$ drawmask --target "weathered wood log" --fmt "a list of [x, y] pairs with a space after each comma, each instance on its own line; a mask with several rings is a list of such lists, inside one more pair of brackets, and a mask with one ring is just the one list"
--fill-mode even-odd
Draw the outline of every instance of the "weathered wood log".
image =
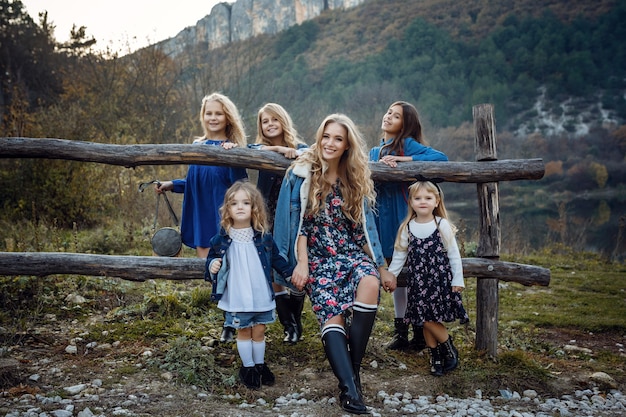
[[[477, 183], [478, 202], [480, 215], [479, 220], [479, 242], [476, 255], [493, 260], [497, 260], [500, 254], [501, 232], [499, 212], [499, 196], [497, 180], [493, 179], [489, 182]], [[485, 351], [493, 357], [497, 356], [498, 310], [499, 306], [498, 279], [485, 279], [477, 282], [477, 298], [476, 349]], [[487, 104], [473, 106], [476, 160], [482, 163], [497, 159], [494, 110], [492, 105]]]
[[[144, 165], [173, 165], [184, 164], [221, 165], [279, 172], [285, 171], [292, 161], [275, 152], [238, 148], [228, 150], [215, 146], [200, 146], [188, 144], [165, 144], [117, 145], [60, 139], [40, 138], [24, 138], [2, 137], [0, 141], [0, 158], [33, 158], [60, 159], [100, 163], [128, 167], [134, 167]], [[449, 182], [466, 183], [478, 183], [494, 181], [537, 180], [542, 178], [545, 172], [545, 165], [541, 159], [529, 159], [525, 160], [507, 160], [488, 162], [400, 162], [396, 168], [392, 168], [382, 163], [369, 163], [374, 181], [406, 181], [411, 182], [424, 179], [437, 179]]]
[[[144, 281], [148, 279], [189, 280], [204, 278], [205, 261], [197, 258], [176, 258], [145, 256], [126, 256], [104, 255], [58, 252], [0, 252], [0, 275], [9, 276], [21, 275], [42, 276], [58, 274], [115, 277], [133, 281]], [[514, 282], [527, 286], [537, 285], [548, 286], [550, 281], [550, 270], [537, 266], [475, 258], [462, 258], [464, 276], [482, 279], [498, 278], [503, 281]]]

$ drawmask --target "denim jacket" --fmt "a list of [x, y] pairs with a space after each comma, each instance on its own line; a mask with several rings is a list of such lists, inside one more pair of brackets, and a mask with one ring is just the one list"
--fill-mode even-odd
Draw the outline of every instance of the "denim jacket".
[[[295, 164], [292, 169], [287, 172], [283, 181], [277, 205], [274, 227], [274, 239], [281, 255], [290, 261], [293, 265], [297, 265], [297, 251], [296, 242], [301, 230], [304, 213], [307, 203], [311, 180], [311, 168], [309, 164]], [[363, 223], [365, 236], [377, 266], [384, 266], [385, 263], [372, 209], [364, 203], [364, 216]], [[277, 283], [292, 287], [290, 283], [277, 280]]]
[[[204, 280], [212, 282], [212, 291], [211, 298], [215, 301], [220, 301], [226, 287], [230, 269], [226, 254], [232, 241], [230, 237], [222, 227], [220, 233], [212, 238], [206, 262], [205, 275]], [[272, 295], [272, 299], [274, 299], [274, 292], [272, 286], [272, 269], [277, 271], [282, 279], [286, 281], [291, 277], [295, 264], [290, 264], [285, 257], [281, 256], [271, 234], [255, 231], [254, 238], [254, 242], [269, 287]], [[213, 261], [222, 258], [222, 264], [220, 269], [217, 274], [210, 273], [210, 266]]]

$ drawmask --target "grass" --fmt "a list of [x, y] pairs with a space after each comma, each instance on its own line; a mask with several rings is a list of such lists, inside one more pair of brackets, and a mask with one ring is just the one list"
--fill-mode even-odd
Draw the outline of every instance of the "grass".
[[[509, 256], [504, 260], [543, 266], [551, 269], [552, 278], [549, 287], [525, 287], [518, 284], [501, 282], [499, 288], [499, 353], [496, 359], [474, 349], [475, 328], [451, 324], [449, 328], [460, 351], [461, 365], [458, 370], [432, 382], [432, 393], [443, 392], [455, 396], [473, 396], [479, 387], [485, 395], [498, 395], [498, 390], [505, 388], [520, 392], [527, 388], [556, 395], [555, 376], [572, 371], [606, 371], [623, 386], [626, 381], [624, 353], [596, 348], [591, 354], [566, 352], [562, 349], [570, 333], [601, 338], [612, 336], [623, 342], [626, 332], [626, 267], [622, 264], [608, 263], [595, 254], [570, 252], [567, 248], [553, 246], [526, 257]], [[17, 277], [0, 277], [0, 300], [1, 352], [8, 353], [10, 345], [22, 343], [32, 327], [44, 325], [51, 317], [71, 323], [67, 329], [68, 339], [80, 333], [83, 339], [103, 343], [118, 342], [135, 356], [148, 346], [156, 353], [147, 361], [153, 372], [172, 372], [177, 382], [197, 386], [224, 393], [232, 393], [238, 360], [235, 345], [213, 347], [213, 341], [219, 337], [223, 316], [210, 301], [210, 289], [205, 282], [181, 282], [149, 281], [138, 283], [115, 279], [78, 276], [54, 276], [43, 278], [21, 276]], [[427, 356], [385, 350], [393, 325], [393, 303], [390, 294], [383, 294], [375, 327], [364, 363], [377, 362], [377, 375], [386, 380], [418, 374], [428, 375]], [[282, 343], [282, 329], [278, 321], [268, 327], [266, 359], [286, 369], [287, 374], [294, 375], [306, 368], [328, 370], [319, 338], [319, 328], [307, 299], [304, 309], [305, 339], [294, 346]], [[464, 302], [473, 324], [476, 317], [476, 278], [467, 278]], [[88, 299], [86, 303], [72, 307], [65, 300], [69, 294], [79, 294]], [[134, 366], [128, 365], [116, 370], [119, 377], [138, 371]], [[564, 335], [564, 340], [554, 340], [554, 331]], [[399, 370], [399, 364], [406, 364], [406, 370]]]

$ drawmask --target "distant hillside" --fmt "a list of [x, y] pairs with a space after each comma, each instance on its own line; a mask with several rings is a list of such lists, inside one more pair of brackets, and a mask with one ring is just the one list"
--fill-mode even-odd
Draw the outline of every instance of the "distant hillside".
[[[438, 127], [455, 126], [471, 118], [471, 106], [480, 102], [490, 102], [496, 105], [499, 126], [526, 135], [536, 131], [546, 134], [583, 134], [598, 126], [619, 125], [626, 119], [626, 105], [623, 98], [626, 62], [621, 40], [626, 36], [620, 19], [626, 18], [624, 5], [613, 0], [585, 1], [544, 1], [540, 7], [532, 0], [500, 1], [477, 0], [460, 2], [453, 0], [371, 0], [349, 9], [325, 10], [317, 17], [274, 34], [258, 36], [208, 51], [205, 44], [188, 44], [178, 58], [195, 71], [189, 77], [197, 77], [198, 66], [212, 76], [201, 85], [228, 93], [252, 113], [265, 101], [276, 101], [286, 106], [297, 118], [320, 118], [329, 111], [344, 111], [365, 122], [382, 111], [381, 107], [399, 98], [414, 102], [428, 121]], [[299, 123], [310, 129], [307, 121]]]

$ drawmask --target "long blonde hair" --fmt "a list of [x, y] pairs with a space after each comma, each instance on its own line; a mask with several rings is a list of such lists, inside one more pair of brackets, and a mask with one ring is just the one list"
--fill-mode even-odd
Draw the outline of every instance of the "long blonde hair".
[[358, 224], [362, 223], [364, 215], [363, 210], [364, 203], [371, 207], [375, 204], [376, 194], [369, 167], [365, 141], [353, 121], [344, 114], [331, 114], [321, 123], [315, 135], [316, 141], [294, 164], [311, 164], [311, 183], [306, 214], [316, 215], [324, 205], [326, 197], [331, 190], [332, 185], [325, 179], [328, 168], [327, 162], [323, 159], [321, 143], [326, 126], [331, 123], [336, 123], [344, 127], [347, 132], [348, 147], [344, 152], [339, 162], [338, 174], [343, 198], [342, 210], [348, 219]]
[[257, 134], [255, 143], [271, 146], [272, 144], [271, 140], [263, 135], [262, 122], [261, 118], [263, 113], [266, 113], [277, 118], [283, 129], [283, 140], [286, 145], [291, 148], [297, 149], [299, 144], [306, 144], [299, 136], [294, 124], [289, 114], [281, 105], [274, 103], [268, 103], [259, 109], [257, 116]]
[[206, 96], [202, 99], [202, 104], [199, 117], [204, 133], [204, 138], [209, 138], [209, 133], [204, 122], [204, 115], [207, 103], [215, 101], [219, 102], [222, 106], [227, 119], [226, 136], [228, 140], [234, 143], [239, 147], [245, 147], [247, 143], [247, 139], [245, 133], [244, 124], [237, 108], [233, 102], [225, 95], [218, 93], [213, 93]]
[[268, 230], [268, 220], [265, 202], [262, 195], [255, 185], [246, 180], [240, 180], [235, 182], [232, 186], [227, 189], [224, 198], [224, 202], [219, 211], [221, 219], [220, 224], [222, 228], [228, 232], [234, 223], [232, 218], [228, 209], [236, 193], [241, 190], [245, 192], [251, 201], [251, 225], [254, 230], [263, 233]]
[[[435, 195], [437, 204], [433, 211], [433, 216], [442, 218], [447, 220], [450, 225], [453, 234], [456, 233], [456, 227], [452, 224], [448, 218], [448, 214], [444, 202], [444, 197], [443, 192], [439, 186], [430, 181], [417, 181], [408, 187], [408, 198], [409, 202], [417, 193], [421, 189], [422, 189]], [[403, 250], [403, 251], [407, 249], [406, 242], [402, 242], [401, 239], [402, 231], [407, 228], [410, 221], [417, 217], [417, 215], [409, 203], [407, 215], [399, 227], [394, 246], [394, 249]], [[447, 247], [447, 242], [445, 242], [445, 237], [442, 235], [444, 239], [444, 243]]]

